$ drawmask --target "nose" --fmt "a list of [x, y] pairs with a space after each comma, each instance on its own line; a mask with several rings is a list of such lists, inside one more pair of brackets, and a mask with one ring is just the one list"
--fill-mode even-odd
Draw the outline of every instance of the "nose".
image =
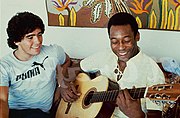
[[39, 44], [41, 43], [42, 39], [42, 38], [38, 36], [34, 36], [34, 43]]
[[124, 45], [123, 40], [122, 42], [120, 39], [119, 44], [118, 46], [119, 50], [124, 50], [125, 48], [125, 43]]

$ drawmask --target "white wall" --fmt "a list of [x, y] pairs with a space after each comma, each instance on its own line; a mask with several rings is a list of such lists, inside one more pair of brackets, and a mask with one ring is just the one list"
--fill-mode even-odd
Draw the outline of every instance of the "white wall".
[[[7, 37], [6, 31], [7, 23], [12, 16], [16, 13], [22, 11], [30, 11], [40, 16], [43, 20], [46, 27], [46, 30], [44, 36], [44, 44], [53, 44], [55, 43], [61, 45], [70, 56], [70, 57], [77, 58], [83, 58], [97, 51], [102, 50], [106, 48], [109, 48], [109, 41], [107, 33], [106, 28], [86, 28], [58, 27], [48, 26], [48, 21], [45, 3], [45, 0], [1, 0], [1, 9], [0, 20], [1, 26], [0, 33], [1, 37], [0, 42], [0, 58], [2, 57], [11, 51], [12, 51], [7, 45], [6, 41]], [[149, 55], [154, 57], [158, 59], [158, 58], [168, 56], [173, 58], [180, 62], [180, 52], [178, 52], [180, 49], [180, 32], [165, 31], [149, 30], [140, 30], [141, 35], [141, 39], [139, 43], [140, 47]]]

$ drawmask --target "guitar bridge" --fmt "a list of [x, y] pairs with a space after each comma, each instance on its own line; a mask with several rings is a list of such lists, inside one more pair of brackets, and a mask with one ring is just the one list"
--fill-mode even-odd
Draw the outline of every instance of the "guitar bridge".
[[68, 102], [66, 112], [65, 110], [65, 114], [69, 114], [68, 113], [72, 104], [71, 102]]

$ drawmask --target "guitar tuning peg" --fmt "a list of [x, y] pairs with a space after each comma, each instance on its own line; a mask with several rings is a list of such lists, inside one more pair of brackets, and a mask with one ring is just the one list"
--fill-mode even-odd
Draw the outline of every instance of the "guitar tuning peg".
[[166, 88], [163, 86], [155, 86], [154, 85], [153, 90], [161, 91], [159, 90], [164, 90]]
[[172, 89], [173, 87], [173, 85], [162, 85], [160, 86], [153, 86], [152, 89], [155, 90], [159, 91], [168, 89]]
[[163, 94], [162, 93], [161, 98], [166, 100], [171, 98], [170, 95]]

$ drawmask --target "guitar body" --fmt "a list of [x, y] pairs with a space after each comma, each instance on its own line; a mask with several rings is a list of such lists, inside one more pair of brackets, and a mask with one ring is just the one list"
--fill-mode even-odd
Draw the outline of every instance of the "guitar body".
[[[75, 83], [76, 88], [77, 86], [77, 91], [81, 93], [81, 94], [80, 98], [71, 104], [66, 102], [62, 99], [61, 100], [57, 110], [56, 117], [57, 118], [95, 118], [101, 109], [103, 102], [99, 102], [91, 104], [86, 102], [87, 94], [91, 93], [89, 92], [100, 91], [106, 91], [108, 88], [108, 83], [109, 83], [107, 78], [103, 76], [99, 76], [94, 79], [91, 80], [88, 75], [84, 74], [85, 73], [80, 73], [77, 77]], [[69, 104], [69, 108], [68, 106]]]

